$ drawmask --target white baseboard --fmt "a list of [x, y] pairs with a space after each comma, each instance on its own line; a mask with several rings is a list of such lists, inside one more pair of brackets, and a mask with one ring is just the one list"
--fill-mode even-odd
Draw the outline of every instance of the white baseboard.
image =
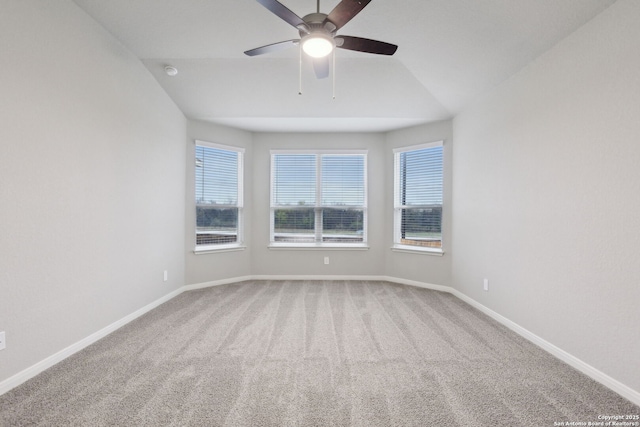
[[253, 275], [250, 280], [294, 280], [298, 281], [307, 280], [338, 280], [369, 281], [376, 281], [385, 280], [380, 276], [351, 275]]
[[228, 279], [223, 279], [219, 280], [200, 283], [196, 284], [186, 285], [179, 289], [180, 293], [193, 290], [202, 289], [210, 287], [223, 285], [227, 284], [236, 283], [248, 280], [256, 280], [251, 276], [242, 276], [240, 277], [236, 277]]
[[387, 276], [383, 276], [385, 281], [417, 287], [439, 291], [444, 292], [452, 293], [453, 289], [447, 286], [438, 285], [429, 283], [415, 281], [413, 280], [403, 279]]
[[0, 383], [0, 395], [19, 385], [38, 374], [137, 318], [163, 303], [175, 297], [183, 292], [250, 280], [354, 280], [385, 281], [450, 293], [475, 308], [479, 310], [554, 356], [635, 404], [640, 406], [640, 393], [600, 371], [588, 364], [538, 336], [503, 316], [481, 304], [466, 295], [451, 287], [404, 279], [387, 276], [331, 275], [253, 275], [225, 279], [184, 286], [145, 306], [131, 314], [24, 370]]
[[178, 289], [143, 307], [115, 322], [107, 326], [79, 341], [71, 345], [35, 364], [1, 382], [0, 383], [0, 395], [5, 393], [72, 355], [83, 349], [153, 309], [183, 292], [183, 289]]

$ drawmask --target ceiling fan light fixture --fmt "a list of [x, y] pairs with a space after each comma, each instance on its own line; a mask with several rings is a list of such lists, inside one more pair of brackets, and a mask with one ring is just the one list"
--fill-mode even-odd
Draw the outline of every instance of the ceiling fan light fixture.
[[329, 35], [315, 33], [307, 36], [302, 39], [302, 48], [306, 54], [312, 57], [316, 58], [320, 58], [324, 57], [328, 55], [332, 52], [335, 47], [335, 43], [332, 37], [328, 36]]

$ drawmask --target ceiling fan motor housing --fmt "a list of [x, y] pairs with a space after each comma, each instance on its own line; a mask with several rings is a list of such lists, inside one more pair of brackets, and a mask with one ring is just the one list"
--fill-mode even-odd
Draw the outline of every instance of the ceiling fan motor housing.
[[312, 13], [303, 17], [302, 19], [307, 25], [309, 30], [308, 33], [302, 30], [299, 31], [301, 39], [310, 34], [325, 34], [333, 38], [336, 32], [336, 26], [330, 21], [327, 18], [328, 15], [323, 13]]

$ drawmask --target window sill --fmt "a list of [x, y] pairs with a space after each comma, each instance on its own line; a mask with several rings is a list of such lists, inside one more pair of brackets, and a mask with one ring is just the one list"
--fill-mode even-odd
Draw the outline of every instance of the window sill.
[[411, 253], [425, 255], [436, 256], [440, 256], [440, 257], [444, 255], [444, 251], [442, 249], [426, 248], [415, 247], [406, 245], [396, 245], [391, 248], [392, 251], [397, 252]]
[[270, 244], [267, 249], [274, 250], [357, 250], [369, 250], [369, 245], [306, 245], [284, 244]]
[[216, 253], [229, 252], [242, 251], [246, 249], [246, 246], [232, 245], [222, 245], [218, 246], [206, 246], [194, 249], [193, 253], [196, 255], [200, 255]]

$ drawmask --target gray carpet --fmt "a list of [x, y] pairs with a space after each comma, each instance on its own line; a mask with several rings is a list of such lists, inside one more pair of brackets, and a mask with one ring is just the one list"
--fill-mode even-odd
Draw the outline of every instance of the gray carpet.
[[44, 426], [156, 426], [173, 425], [218, 426], [552, 426], [557, 422], [597, 422], [599, 415], [640, 414], [640, 408], [559, 361], [455, 297], [445, 293], [383, 282], [303, 281], [257, 281], [215, 287], [182, 294], [6, 394], [0, 397], [0, 425], [5, 426], [35, 425]]

